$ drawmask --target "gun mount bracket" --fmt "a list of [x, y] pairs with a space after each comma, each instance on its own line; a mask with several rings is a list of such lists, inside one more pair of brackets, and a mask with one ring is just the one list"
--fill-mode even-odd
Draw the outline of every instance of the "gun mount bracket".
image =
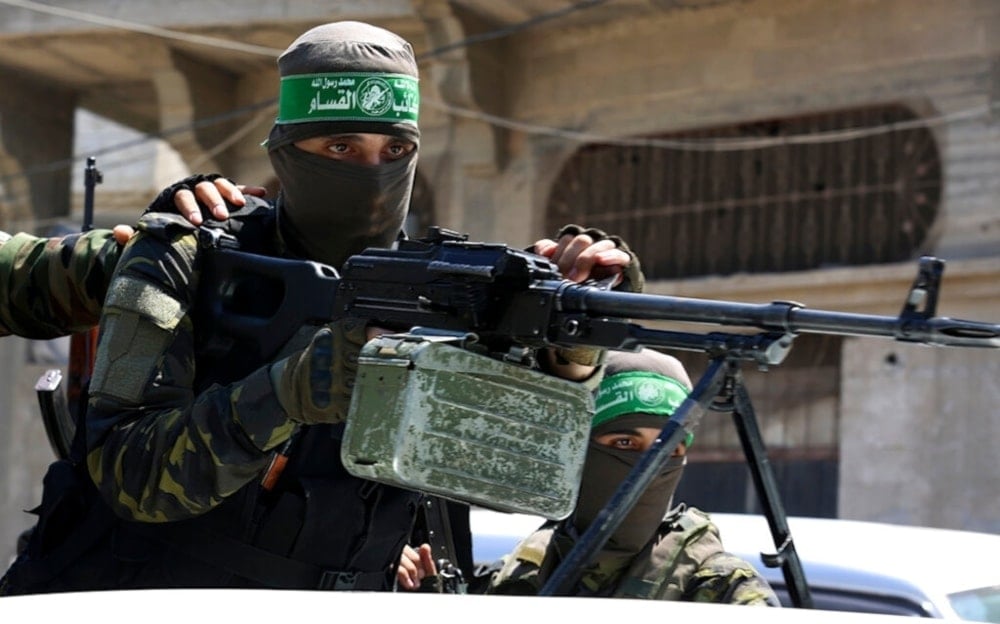
[[760, 555], [762, 561], [765, 566], [771, 568], [777, 568], [782, 566], [787, 557], [787, 553], [790, 549], [793, 542], [790, 533], [778, 548], [775, 553], [767, 553], [761, 552]]

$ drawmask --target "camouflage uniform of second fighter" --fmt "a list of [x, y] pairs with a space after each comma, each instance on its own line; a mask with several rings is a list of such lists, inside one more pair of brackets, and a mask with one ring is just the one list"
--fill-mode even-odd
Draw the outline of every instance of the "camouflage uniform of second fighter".
[[[640, 494], [638, 500], [602, 546], [570, 592], [576, 595], [768, 606], [780, 606], [774, 591], [749, 563], [725, 551], [718, 530], [705, 513], [681, 504], [671, 509], [673, 496], [687, 463], [687, 452], [695, 436], [691, 430]], [[548, 522], [518, 545], [490, 580], [489, 593], [536, 595], [586, 531], [596, 524], [607, 501], [661, 434], [664, 423], [688, 397], [691, 385], [683, 365], [674, 357], [646, 347], [635, 352], [610, 351], [604, 361], [604, 375], [595, 394], [595, 409], [591, 425], [591, 437], [574, 512], [564, 520]]]
[[[706, 514], [694, 508], [681, 508], [671, 513], [663, 522], [655, 539], [623, 571], [602, 570], [599, 563], [586, 573], [578, 586], [577, 595], [600, 596], [764, 606], [779, 606], [778, 599], [769, 585], [749, 563], [725, 551], [717, 529]], [[490, 582], [489, 593], [535, 595], [575, 543], [559, 524], [551, 521], [521, 542], [513, 553], [504, 557], [503, 566]]]
[[41, 238], [22, 233], [9, 237], [0, 231], [0, 336], [15, 335], [36, 339], [48, 339], [85, 330], [98, 324], [108, 282], [115, 268], [121, 249], [112, 236], [111, 231], [102, 229], [58, 238]]

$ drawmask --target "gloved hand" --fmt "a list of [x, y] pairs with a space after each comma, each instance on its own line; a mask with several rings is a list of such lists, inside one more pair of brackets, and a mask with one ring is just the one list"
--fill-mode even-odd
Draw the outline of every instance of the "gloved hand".
[[343, 422], [347, 416], [357, 370], [359, 352], [367, 340], [366, 321], [358, 319], [344, 319], [327, 325], [317, 331], [309, 345], [302, 351], [277, 362], [271, 366], [270, 375], [279, 401], [290, 419], [306, 424], [331, 423]]
[[[187, 190], [193, 193], [196, 186], [202, 182], [212, 182], [224, 176], [217, 173], [210, 174], [197, 174], [189, 176], [163, 189], [154, 200], [150, 203], [145, 212], [163, 212], [177, 214], [180, 212], [175, 203], [175, 195], [182, 190]], [[210, 219], [214, 217], [206, 210], [202, 217]]]
[[[644, 285], [644, 277], [638, 257], [619, 236], [608, 234], [602, 230], [595, 228], [586, 228], [573, 224], [569, 224], [560, 229], [555, 238], [556, 242], [565, 236], [575, 237], [582, 235], [589, 236], [595, 243], [602, 240], [611, 240], [618, 249], [628, 254], [630, 258], [629, 263], [622, 268], [621, 279], [612, 289], [624, 292], [642, 292]], [[590, 367], [597, 367], [603, 362], [604, 350], [590, 347], [577, 347], [573, 348], [557, 348], [554, 355], [558, 364], [573, 363]]]
[[610, 235], [602, 230], [595, 228], [586, 228], [573, 224], [569, 224], [560, 229], [556, 236], [557, 241], [564, 236], [572, 236], [587, 235], [595, 242], [606, 239], [612, 241], [616, 247], [630, 256], [631, 260], [622, 270], [622, 280], [612, 289], [621, 292], [630, 292], [639, 293], [643, 292], [645, 282], [639, 258], [618, 235]]

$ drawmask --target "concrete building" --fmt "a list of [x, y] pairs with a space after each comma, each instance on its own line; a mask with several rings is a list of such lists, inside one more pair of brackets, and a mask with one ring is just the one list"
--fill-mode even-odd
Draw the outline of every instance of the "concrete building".
[[[273, 119], [277, 84], [274, 58], [295, 36], [315, 24], [354, 18], [389, 27], [414, 43], [422, 69], [421, 150], [413, 229], [433, 222], [468, 233], [475, 239], [522, 245], [551, 234], [562, 223], [577, 222], [621, 233], [644, 260], [651, 293], [752, 302], [800, 301], [810, 308], [884, 315], [898, 315], [917, 270], [917, 257], [928, 253], [947, 260], [937, 315], [1000, 322], [1000, 4], [990, 0], [606, 0], [388, 0], [365, 2], [243, 2], [237, 16], [228, 2], [177, 0], [169, 5], [77, 0], [63, 3], [0, 2], [0, 229], [35, 229], [78, 212], [82, 159], [98, 146], [80, 129], [80, 108], [165, 142], [148, 144], [148, 179], [120, 189], [99, 186], [99, 223], [129, 222], [177, 170], [220, 171], [241, 182], [274, 183], [260, 144]], [[798, 337], [787, 361], [765, 373], [749, 370], [745, 377], [790, 512], [1000, 532], [1000, 417], [1000, 351], [926, 347], [877, 338]], [[62, 356], [49, 347], [9, 338], [0, 343], [0, 499], [0, 543], [13, 544], [40, 492], [40, 478], [50, 458], [31, 389], [37, 374]], [[711, 509], [756, 508], [730, 421], [709, 413], [702, 420], [683, 497]], [[696, 376], [705, 357], [682, 354]], [[110, 163], [121, 149], [98, 155]]]

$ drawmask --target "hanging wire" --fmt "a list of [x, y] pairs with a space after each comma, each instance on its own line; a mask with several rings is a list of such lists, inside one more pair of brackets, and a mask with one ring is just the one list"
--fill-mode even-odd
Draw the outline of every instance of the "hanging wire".
[[[552, 137], [579, 143], [662, 148], [682, 151], [721, 152], [766, 149], [785, 146], [842, 142], [915, 128], [948, 125], [963, 121], [990, 117], [1000, 112], [1000, 101], [930, 117], [863, 127], [767, 138], [723, 137], [676, 139], [613, 136], [579, 130], [543, 125], [452, 105], [423, 95], [422, 103], [446, 114], [532, 135]], [[1, 4], [179, 41], [261, 55], [276, 57], [283, 50], [242, 44], [228, 40], [185, 33], [43, 4], [29, 0], [0, 0]], [[418, 60], [430, 59], [456, 49], [503, 37], [575, 12], [605, 4], [608, 0], [586, 0], [502, 28], [471, 36], [433, 49], [417, 56]], [[87, 156], [101, 156], [174, 135], [222, 123], [257, 111], [273, 109], [278, 99], [273, 97], [255, 103], [187, 123], [136, 139], [116, 144], [91, 152]], [[16, 173], [0, 177], [0, 185], [7, 185], [19, 178], [66, 169], [83, 160], [85, 156], [79, 155], [24, 169]], [[238, 140], [230, 138], [223, 140], [228, 145]]]

